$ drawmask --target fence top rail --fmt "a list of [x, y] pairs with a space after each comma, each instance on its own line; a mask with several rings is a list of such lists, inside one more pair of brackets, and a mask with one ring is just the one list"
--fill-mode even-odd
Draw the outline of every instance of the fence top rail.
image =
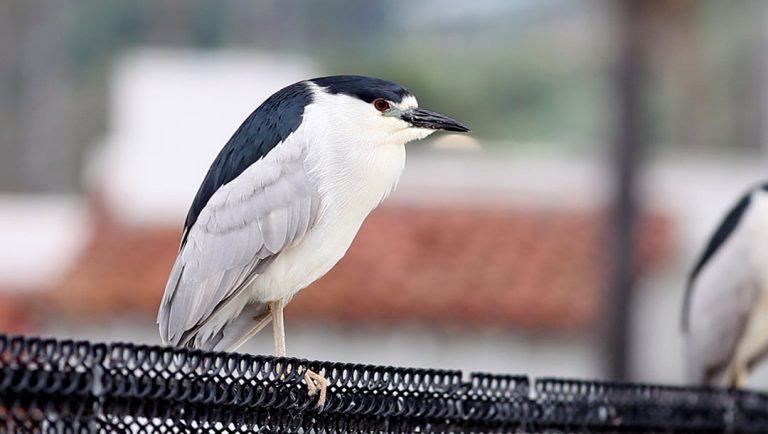
[[[0, 431], [37, 432], [58, 432], [62, 425], [96, 432], [353, 432], [357, 433], [466, 432], [768, 432], [768, 395], [752, 391], [552, 378], [533, 379], [523, 375], [467, 374], [451, 370], [407, 368], [307, 360], [117, 343], [108, 344], [0, 334]], [[309, 396], [302, 376], [307, 369], [322, 373], [329, 382], [328, 399], [322, 411], [315, 408], [316, 398]]]

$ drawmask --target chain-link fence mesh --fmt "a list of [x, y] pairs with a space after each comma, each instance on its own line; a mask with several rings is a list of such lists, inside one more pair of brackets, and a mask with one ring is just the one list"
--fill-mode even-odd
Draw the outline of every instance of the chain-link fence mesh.
[[[628, 432], [634, 433], [695, 432], [768, 433], [768, 395], [753, 392], [555, 379], [530, 379], [524, 376], [472, 374], [465, 378], [459, 371], [416, 369], [323, 362], [123, 344], [102, 344], [0, 335], [0, 433], [86, 433], [97, 432], [140, 433], [226, 433], [239, 432], [292, 433], [385, 433]], [[317, 397], [310, 397], [302, 375], [308, 369], [321, 373], [329, 380], [328, 399], [322, 411], [315, 408]]]

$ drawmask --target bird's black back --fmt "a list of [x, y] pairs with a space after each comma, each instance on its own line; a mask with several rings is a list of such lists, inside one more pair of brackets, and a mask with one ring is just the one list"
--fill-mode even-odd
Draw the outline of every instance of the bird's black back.
[[[251, 165], [268, 154], [271, 149], [284, 140], [299, 127], [302, 121], [305, 106], [312, 102], [312, 92], [303, 81], [284, 88], [269, 97], [245, 120], [221, 150], [209, 169], [193, 201], [185, 221], [185, 234], [189, 231], [212, 196], [219, 188], [233, 180]], [[186, 243], [186, 234], [181, 244]]]

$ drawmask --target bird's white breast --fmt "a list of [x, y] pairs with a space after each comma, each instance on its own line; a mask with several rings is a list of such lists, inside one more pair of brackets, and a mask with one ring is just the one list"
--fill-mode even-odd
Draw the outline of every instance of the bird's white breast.
[[329, 271], [345, 254], [367, 215], [394, 189], [405, 164], [405, 149], [403, 145], [367, 143], [361, 138], [355, 137], [355, 132], [329, 121], [311, 105], [305, 109], [304, 121], [295, 134], [298, 139], [307, 141], [305, 167], [320, 196], [320, 209], [315, 223], [302, 240], [280, 253], [261, 275], [254, 281], [249, 293], [252, 300], [267, 301], [291, 297]]

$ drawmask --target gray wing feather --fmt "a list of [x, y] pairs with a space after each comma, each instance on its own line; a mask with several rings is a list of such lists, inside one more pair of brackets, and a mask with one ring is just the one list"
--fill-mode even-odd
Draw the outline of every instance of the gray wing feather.
[[171, 272], [157, 318], [163, 342], [178, 345], [187, 339], [191, 331], [196, 330], [220, 308], [246, 287], [276, 255], [301, 240], [315, 221], [319, 205], [318, 193], [303, 165], [304, 152], [280, 152], [277, 148], [263, 159], [256, 162], [233, 181], [219, 189], [211, 198], [194, 225], [188, 231], [187, 241], [180, 251]]
[[214, 336], [206, 342], [201, 348], [206, 350], [221, 351], [233, 351], [248, 339], [268, 324], [271, 319], [267, 306], [261, 303], [254, 303], [245, 307], [241, 313]]

